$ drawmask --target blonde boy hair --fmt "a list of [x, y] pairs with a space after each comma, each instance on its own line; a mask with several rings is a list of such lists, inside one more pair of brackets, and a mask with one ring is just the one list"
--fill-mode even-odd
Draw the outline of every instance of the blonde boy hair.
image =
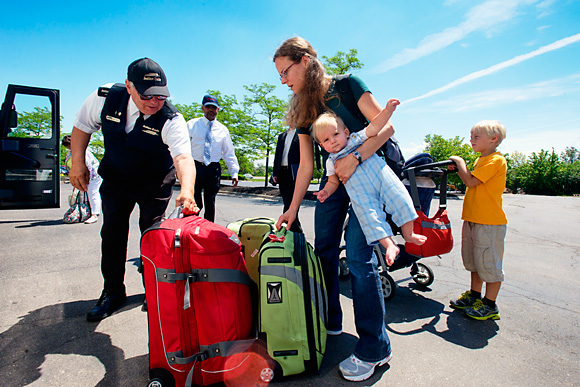
[[483, 120], [474, 125], [471, 129], [471, 133], [484, 133], [491, 138], [498, 134], [498, 140], [497, 145], [498, 147], [506, 137], [506, 130], [505, 126], [500, 123], [499, 121], [495, 120]]
[[328, 111], [319, 116], [312, 124], [312, 135], [314, 139], [317, 143], [320, 143], [319, 139], [320, 135], [324, 132], [330, 123], [336, 123], [338, 128], [346, 129], [345, 125], [341, 118], [337, 116], [334, 112]]

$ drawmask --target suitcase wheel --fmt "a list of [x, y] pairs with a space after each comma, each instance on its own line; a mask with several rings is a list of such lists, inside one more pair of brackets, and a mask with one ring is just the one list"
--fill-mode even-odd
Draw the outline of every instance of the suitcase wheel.
[[158, 378], [156, 378], [154, 379], [149, 381], [148, 386], [149, 387], [163, 387], [164, 385], [163, 380]]
[[265, 383], [270, 383], [274, 378], [274, 371], [272, 368], [268, 367], [264, 368], [263, 368], [260, 373], [260, 380]]
[[169, 371], [159, 368], [157, 369], [150, 370], [149, 377], [150, 375], [150, 379], [147, 387], [175, 387], [175, 380], [173, 376]]

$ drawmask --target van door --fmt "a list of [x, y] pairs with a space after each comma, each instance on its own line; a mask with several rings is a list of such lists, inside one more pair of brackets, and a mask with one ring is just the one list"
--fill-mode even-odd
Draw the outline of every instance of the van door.
[[8, 85], [5, 99], [0, 112], [1, 145], [0, 152], [0, 209], [58, 208], [60, 203], [60, 107], [59, 90], [13, 85]]

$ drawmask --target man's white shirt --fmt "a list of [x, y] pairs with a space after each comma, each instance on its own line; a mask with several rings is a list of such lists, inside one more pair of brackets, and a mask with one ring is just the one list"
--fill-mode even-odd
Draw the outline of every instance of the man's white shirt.
[[[223, 159], [232, 178], [238, 178], [239, 166], [229, 131], [226, 126], [215, 119], [211, 129], [212, 143], [210, 157], [210, 162], [218, 162]], [[205, 142], [205, 140], [209, 125], [209, 120], [204, 116], [187, 121], [187, 126], [191, 144], [191, 153], [194, 159], [199, 162], [203, 162]]]

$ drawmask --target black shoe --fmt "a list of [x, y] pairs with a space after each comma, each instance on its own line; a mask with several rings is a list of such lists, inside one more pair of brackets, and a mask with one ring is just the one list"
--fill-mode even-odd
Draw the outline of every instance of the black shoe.
[[120, 308], [126, 301], [127, 298], [125, 293], [120, 294], [108, 293], [104, 290], [101, 296], [95, 306], [88, 312], [86, 317], [87, 321], [92, 322], [97, 322], [109, 316], [114, 312]]
[[143, 301], [141, 311], [143, 312], [147, 312], [148, 310], [146, 297]]

